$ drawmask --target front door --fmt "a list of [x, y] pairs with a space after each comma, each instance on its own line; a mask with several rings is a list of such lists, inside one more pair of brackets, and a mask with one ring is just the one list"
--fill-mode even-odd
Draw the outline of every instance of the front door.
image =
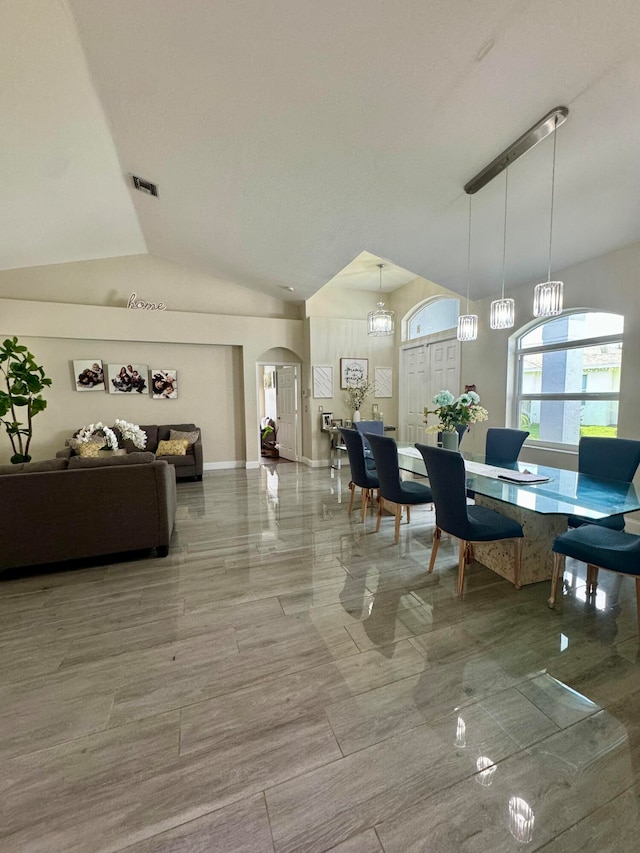
[[425, 432], [424, 415], [424, 407], [433, 408], [432, 397], [441, 390], [450, 390], [456, 397], [459, 393], [460, 379], [460, 345], [456, 338], [411, 346], [401, 351], [401, 376], [402, 388], [400, 420], [400, 440], [408, 442], [435, 443], [435, 434], [430, 440]]
[[293, 461], [297, 461], [297, 449], [296, 445], [297, 427], [297, 366], [293, 365], [277, 366], [276, 371], [277, 401], [277, 438], [280, 456]]
[[427, 377], [427, 346], [422, 344], [410, 348], [403, 351], [404, 412], [401, 418], [400, 440], [412, 443], [424, 440], [423, 410], [426, 403], [425, 392]]

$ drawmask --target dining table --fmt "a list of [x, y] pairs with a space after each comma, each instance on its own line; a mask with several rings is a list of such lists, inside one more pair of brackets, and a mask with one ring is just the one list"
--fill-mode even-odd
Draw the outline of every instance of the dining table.
[[[519, 586], [551, 579], [553, 566], [552, 544], [556, 536], [568, 529], [568, 516], [575, 515], [595, 521], [615, 515], [640, 510], [640, 500], [633, 484], [588, 475], [571, 470], [536, 464], [520, 462], [505, 464], [496, 459], [489, 460], [481, 455], [462, 453], [465, 463], [467, 489], [478, 505], [487, 507], [515, 520], [522, 525], [524, 533]], [[509, 543], [498, 541], [473, 544], [473, 558], [514, 584], [513, 550]], [[401, 469], [420, 477], [427, 477], [426, 467], [422, 456], [414, 445], [398, 443], [398, 462]]]

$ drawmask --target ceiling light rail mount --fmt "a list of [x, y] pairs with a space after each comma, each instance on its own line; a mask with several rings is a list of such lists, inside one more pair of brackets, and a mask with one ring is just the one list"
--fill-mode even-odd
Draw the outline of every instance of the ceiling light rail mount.
[[522, 135], [476, 175], [464, 186], [464, 191], [470, 195], [475, 194], [520, 157], [552, 133], [566, 121], [570, 110], [564, 106], [560, 106], [553, 109]]

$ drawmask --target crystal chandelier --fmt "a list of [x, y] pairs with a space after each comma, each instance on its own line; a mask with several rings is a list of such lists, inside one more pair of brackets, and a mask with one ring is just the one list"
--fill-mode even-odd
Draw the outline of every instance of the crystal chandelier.
[[394, 334], [394, 311], [383, 308], [385, 303], [382, 300], [382, 270], [385, 264], [379, 263], [377, 265], [380, 271], [379, 275], [380, 301], [377, 302], [377, 306], [375, 310], [368, 313], [368, 336], [388, 336]]
[[554, 200], [556, 156], [557, 118], [554, 136], [551, 190], [550, 223], [548, 265], [548, 272], [547, 281], [538, 284], [534, 289], [534, 299], [533, 312], [535, 317], [555, 316], [561, 313], [563, 308], [563, 281], [551, 281], [551, 268]]
[[467, 283], [466, 314], [458, 316], [457, 339], [462, 342], [466, 342], [476, 340], [478, 335], [478, 316], [469, 312], [470, 276], [471, 234], [471, 195], [469, 195], [469, 210], [468, 233], [468, 258]]
[[515, 303], [513, 299], [504, 297], [505, 285], [506, 260], [507, 216], [508, 189], [508, 165], [505, 170], [505, 197], [504, 220], [503, 249], [502, 284], [501, 299], [492, 301], [490, 308], [490, 329], [506, 329], [514, 326], [515, 314]]

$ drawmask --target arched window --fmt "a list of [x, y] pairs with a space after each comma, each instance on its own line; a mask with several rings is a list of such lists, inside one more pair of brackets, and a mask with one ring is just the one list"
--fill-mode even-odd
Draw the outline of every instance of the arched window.
[[406, 340], [411, 340], [446, 330], [456, 328], [458, 319], [460, 303], [459, 299], [453, 298], [436, 298], [428, 301], [420, 306], [407, 320], [407, 333]]
[[583, 310], [578, 312], [569, 312], [537, 324], [515, 338], [515, 373], [517, 384], [513, 425], [531, 431], [529, 440], [551, 445], [577, 445], [581, 436], [615, 437], [617, 433], [620, 376], [623, 342], [624, 316]]

